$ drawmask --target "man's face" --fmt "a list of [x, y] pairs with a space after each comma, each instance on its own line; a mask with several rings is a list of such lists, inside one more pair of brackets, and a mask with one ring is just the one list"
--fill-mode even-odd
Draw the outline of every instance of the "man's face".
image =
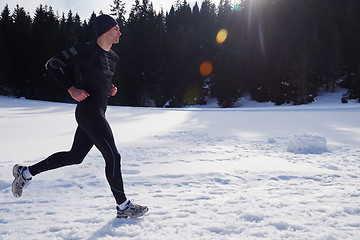
[[110, 44], [115, 44], [119, 42], [119, 39], [121, 35], [120, 29], [118, 25], [113, 26], [110, 30], [105, 33], [104, 34], [106, 38], [110, 42], [112, 43]]

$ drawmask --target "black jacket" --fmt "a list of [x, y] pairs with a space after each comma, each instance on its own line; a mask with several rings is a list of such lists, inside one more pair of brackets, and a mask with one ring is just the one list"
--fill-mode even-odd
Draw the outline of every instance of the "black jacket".
[[[104, 50], [95, 42], [87, 42], [85, 43], [79, 43], [68, 49], [63, 51], [52, 58], [45, 64], [46, 68], [53, 77], [67, 90], [72, 86], [75, 86], [88, 92], [91, 95], [82, 102], [87, 103], [98, 104], [104, 108], [107, 104], [108, 96], [112, 78], [115, 72], [116, 65], [119, 59], [115, 52], [111, 50], [108, 52]], [[80, 86], [77, 86], [64, 72], [62, 68], [71, 65], [76, 64], [80, 79]]]

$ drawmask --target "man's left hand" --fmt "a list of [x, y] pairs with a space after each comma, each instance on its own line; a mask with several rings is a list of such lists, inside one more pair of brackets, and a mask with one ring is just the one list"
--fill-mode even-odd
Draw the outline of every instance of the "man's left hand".
[[109, 94], [111, 96], [115, 96], [117, 92], [117, 87], [116, 87], [112, 84], [111, 83]]

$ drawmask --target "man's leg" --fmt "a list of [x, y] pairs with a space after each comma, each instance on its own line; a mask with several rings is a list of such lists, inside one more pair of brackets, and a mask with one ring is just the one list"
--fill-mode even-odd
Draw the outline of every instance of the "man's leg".
[[102, 154], [105, 160], [105, 171], [106, 177], [117, 204], [120, 204], [127, 200], [124, 191], [122, 175], [121, 170], [121, 157], [116, 147], [112, 132], [108, 123], [105, 118], [101, 121], [97, 121], [96, 127], [90, 131], [89, 135], [95, 145], [99, 150]]
[[62, 167], [76, 164], [80, 164], [93, 146], [92, 142], [88, 136], [82, 129], [78, 127], [75, 134], [73, 144], [71, 150], [67, 152], [59, 152], [54, 154], [50, 156], [44, 160], [36, 164], [29, 167], [30, 174], [34, 176], [42, 172]]
[[29, 167], [23, 166], [16, 164], [13, 168], [13, 175], [15, 179], [12, 184], [12, 192], [15, 197], [21, 197], [22, 195], [23, 189], [28, 182], [32, 179], [32, 177], [42, 172], [58, 168], [65, 166], [76, 164], [80, 164], [83, 160], [92, 147], [93, 144], [90, 139], [83, 130], [78, 127], [77, 131], [76, 131], [72, 148], [69, 152], [59, 152], [54, 154], [50, 156], [46, 159], [34, 165]]
[[89, 137], [94, 144], [99, 150], [102, 154], [105, 160], [105, 171], [106, 177], [117, 204], [121, 204], [126, 201], [126, 197], [124, 192], [123, 181], [121, 171], [121, 157], [116, 147], [112, 131], [109, 124], [104, 116], [104, 112], [100, 109], [89, 109], [86, 107], [82, 107], [77, 109], [77, 119], [79, 126]]

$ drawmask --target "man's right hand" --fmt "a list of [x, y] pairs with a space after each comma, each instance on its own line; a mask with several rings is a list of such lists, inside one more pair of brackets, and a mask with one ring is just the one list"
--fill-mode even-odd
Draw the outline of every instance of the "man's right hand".
[[73, 99], [79, 102], [83, 101], [85, 99], [91, 95], [85, 91], [81, 89], [77, 89], [77, 88], [73, 86], [69, 88], [68, 91]]

